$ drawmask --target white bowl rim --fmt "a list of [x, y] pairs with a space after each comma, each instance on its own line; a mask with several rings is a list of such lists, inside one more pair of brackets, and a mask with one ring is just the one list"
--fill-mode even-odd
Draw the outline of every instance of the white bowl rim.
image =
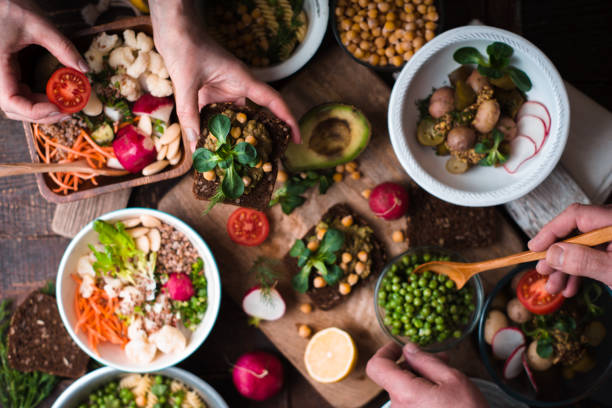
[[[97, 217], [80, 230], [70, 242], [63, 254], [59, 266], [55, 284], [56, 288], [56, 299], [58, 310], [64, 326], [75, 343], [86, 353], [92, 358], [101, 364], [126, 372], [145, 372], [162, 370], [180, 363], [187, 358], [200, 347], [205, 341], [214, 327], [219, 314], [221, 297], [221, 281], [217, 262], [213, 254], [205, 240], [189, 225], [177, 217], [168, 213], [155, 209], [139, 207], [130, 207], [109, 212]], [[85, 235], [93, 229], [93, 224], [95, 220], [105, 220], [109, 219], [136, 215], [148, 214], [156, 217], [160, 215], [170, 218], [182, 227], [191, 232], [200, 239], [204, 247], [213, 263], [214, 268], [211, 272], [218, 282], [218, 294], [217, 301], [213, 303], [209, 303], [206, 313], [214, 313], [209, 332], [204, 335], [200, 343], [190, 352], [173, 358], [166, 364], [152, 367], [150, 370], [144, 370], [131, 367], [128, 364], [124, 365], [117, 365], [100, 356], [93, 352], [88, 345], [84, 344], [76, 334], [65, 313], [62, 300], [63, 296], [62, 289], [62, 271], [66, 269], [66, 264], [75, 247]]]
[[[125, 372], [112, 367], [102, 367], [88, 373], [75, 381], [66, 388], [54, 402], [51, 408], [63, 408], [66, 403], [72, 398], [74, 393], [91, 382], [101, 377], [105, 377], [113, 375], [119, 375]], [[188, 371], [178, 367], [169, 367], [147, 374], [158, 374], [173, 378], [178, 378], [182, 381], [181, 377], [186, 378], [193, 383], [196, 384], [199, 389], [203, 390], [204, 394], [211, 397], [219, 406], [214, 408], [230, 408], [220, 394], [209, 384], [199, 377]], [[199, 390], [189, 384], [185, 384], [190, 388], [192, 388], [199, 392]]]
[[[271, 82], [286, 78], [292, 75], [303, 67], [312, 58], [319, 48], [325, 36], [327, 29], [329, 17], [329, 5], [327, 0], [305, 0], [303, 7], [306, 11], [306, 3], [314, 7], [314, 14], [308, 15], [309, 20], [309, 24], [306, 36], [303, 42], [296, 47], [296, 51], [286, 60], [272, 66], [259, 68], [257, 67], [249, 67], [252, 73], [257, 79], [267, 82]], [[313, 15], [317, 18], [312, 18]]]
[[[391, 92], [388, 111], [388, 128], [392, 145], [398, 159], [409, 176], [420, 186], [431, 194], [445, 201], [458, 205], [474, 207], [492, 206], [506, 203], [526, 195], [544, 181], [556, 166], [564, 150], [569, 131], [569, 99], [562, 78], [549, 58], [532, 43], [520, 36], [509, 31], [484, 25], [459, 27], [442, 33], [429, 42], [408, 61], [400, 73]], [[549, 151], [549, 155], [541, 158], [538, 166], [534, 166], [529, 173], [525, 173], [519, 181], [498, 189], [485, 192], [471, 192], [454, 188], [437, 180], [426, 172], [410, 154], [401, 155], [397, 152], [408, 152], [401, 127], [401, 111], [403, 99], [407, 97], [406, 92], [414, 76], [427, 62], [429, 58], [442, 49], [452, 45], [457, 40], [482, 40], [511, 42], [514, 49], [529, 55], [540, 63], [538, 69], [542, 70], [553, 85], [553, 93], [559, 112], [559, 119], [549, 134], [554, 132], [556, 145]]]

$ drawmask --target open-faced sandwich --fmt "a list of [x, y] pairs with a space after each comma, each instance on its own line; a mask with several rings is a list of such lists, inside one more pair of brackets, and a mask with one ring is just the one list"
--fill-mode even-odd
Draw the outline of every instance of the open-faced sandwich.
[[293, 273], [293, 286], [297, 291], [308, 294], [314, 304], [323, 310], [328, 310], [339, 304], [362, 282], [381, 271], [385, 264], [386, 254], [382, 243], [378, 240], [370, 226], [345, 204], [337, 204], [329, 209], [318, 224], [314, 226], [300, 239], [296, 240], [289, 253], [285, 256], [284, 261]]
[[210, 201], [209, 209], [219, 202], [263, 210], [268, 207], [278, 171], [277, 161], [284, 152], [289, 141], [290, 127], [269, 112], [246, 106], [225, 103], [207, 105], [202, 111], [202, 131], [193, 158], [195, 171], [193, 193], [197, 199]]

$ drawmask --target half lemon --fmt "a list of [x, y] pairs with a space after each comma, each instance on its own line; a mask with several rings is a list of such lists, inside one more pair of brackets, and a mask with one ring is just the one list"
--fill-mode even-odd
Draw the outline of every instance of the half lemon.
[[317, 332], [311, 339], [307, 345], [304, 357], [305, 366], [310, 377], [321, 383], [332, 383], [340, 381], [348, 376], [354, 367], [357, 360], [357, 350], [354, 342], [352, 338], [347, 332], [335, 327], [330, 327]]

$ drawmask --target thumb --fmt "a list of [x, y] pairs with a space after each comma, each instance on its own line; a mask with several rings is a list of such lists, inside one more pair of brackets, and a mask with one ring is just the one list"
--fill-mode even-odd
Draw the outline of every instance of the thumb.
[[87, 72], [89, 69], [88, 65], [72, 43], [52, 25], [44, 19], [37, 17], [37, 20], [31, 29], [32, 42], [44, 47], [60, 61], [64, 65], [73, 68], [82, 72]]
[[403, 349], [403, 353], [406, 363], [411, 369], [430, 381], [437, 384], [454, 383], [460, 379], [461, 375], [456, 369], [450, 367], [437, 357], [421, 350], [414, 343], [407, 343]]
[[582, 276], [588, 277], [602, 282], [608, 285], [612, 285], [612, 253], [603, 251], [580, 245], [565, 243], [558, 243], [551, 246], [547, 251], [546, 262], [553, 268], [571, 275]]
[[186, 134], [190, 145], [191, 151], [195, 151], [196, 146], [200, 129], [200, 119], [198, 105], [198, 101], [197, 88], [195, 88], [180, 86], [175, 83], [175, 90], [176, 110], [179, 121], [183, 130]]

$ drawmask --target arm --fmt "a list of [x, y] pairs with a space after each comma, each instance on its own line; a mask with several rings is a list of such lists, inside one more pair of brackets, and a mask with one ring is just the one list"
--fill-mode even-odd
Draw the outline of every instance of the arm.
[[606, 249], [598, 249], [567, 243], [554, 243], [577, 229], [581, 232], [586, 232], [612, 225], [612, 206], [596, 206], [582, 205], [577, 203], [570, 206], [545, 226], [528, 244], [530, 251], [547, 251], [546, 259], [538, 262], [536, 268], [540, 274], [550, 275], [546, 289], [553, 294], [563, 291], [563, 295], [567, 297], [573, 296], [577, 293], [579, 284], [579, 276], [589, 277], [602, 282], [612, 287], [612, 244], [608, 244]]
[[156, 48], [163, 57], [174, 85], [177, 109], [179, 119], [194, 148], [200, 131], [199, 112], [202, 107], [210, 103], [219, 102], [231, 102], [243, 104], [246, 98], [269, 109], [291, 127], [294, 141], [299, 142], [300, 138], [298, 125], [279, 93], [269, 86], [253, 78], [246, 66], [214, 42], [201, 28], [202, 22], [195, 19], [196, 13], [193, 0], [150, 0], [149, 5], [151, 10]]
[[3, 26], [2, 34], [0, 38], [0, 107], [10, 119], [48, 123], [57, 122], [66, 116], [61, 114], [56, 106], [49, 102], [45, 95], [32, 93], [26, 85], [20, 82], [20, 72], [16, 58], [17, 52], [31, 44], [36, 44], [44, 47], [64, 65], [86, 73], [89, 68], [70, 41], [37, 12], [36, 8], [30, 3], [26, 1], [18, 1], [0, 0], [0, 20]]

